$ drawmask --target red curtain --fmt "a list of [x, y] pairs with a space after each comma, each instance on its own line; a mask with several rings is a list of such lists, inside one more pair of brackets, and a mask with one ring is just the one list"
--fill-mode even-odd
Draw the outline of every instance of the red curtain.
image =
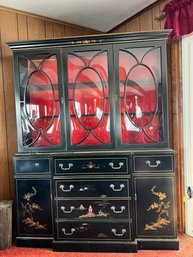
[[193, 30], [193, 0], [171, 0], [164, 8], [163, 12], [164, 11], [166, 15], [165, 29], [172, 29], [172, 31], [170, 35], [170, 37], [176, 39], [180, 38], [180, 36], [188, 34], [192, 32]]

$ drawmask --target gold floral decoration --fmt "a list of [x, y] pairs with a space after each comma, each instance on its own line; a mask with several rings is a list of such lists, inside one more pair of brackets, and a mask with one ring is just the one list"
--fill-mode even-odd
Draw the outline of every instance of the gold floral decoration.
[[32, 186], [33, 193], [28, 193], [24, 194], [23, 198], [25, 201], [26, 202], [21, 202], [21, 207], [23, 211], [23, 215], [24, 219], [22, 221], [25, 225], [34, 229], [45, 229], [46, 227], [46, 225], [44, 224], [40, 224], [39, 221], [34, 220], [33, 213], [37, 211], [41, 211], [43, 210], [37, 203], [31, 202], [31, 198], [37, 194], [37, 190], [33, 187]]
[[145, 230], [151, 230], [158, 231], [158, 229], [162, 229], [170, 223], [169, 217], [169, 213], [170, 201], [166, 201], [167, 197], [166, 193], [162, 192], [155, 192], [156, 186], [155, 184], [151, 190], [152, 194], [158, 197], [158, 201], [151, 204], [147, 210], [148, 211], [149, 211], [153, 210], [157, 215], [157, 217], [155, 221], [150, 224], [146, 224], [145, 226]]

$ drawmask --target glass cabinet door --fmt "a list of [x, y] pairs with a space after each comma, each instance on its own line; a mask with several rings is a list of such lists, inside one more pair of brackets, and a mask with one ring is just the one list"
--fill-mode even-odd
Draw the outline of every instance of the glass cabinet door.
[[23, 55], [18, 56], [19, 68], [19, 87], [18, 92], [19, 104], [19, 108], [21, 112], [21, 138], [21, 147], [55, 147], [61, 145], [61, 135], [60, 112], [59, 90], [57, 57], [56, 54], [48, 53], [43, 54]]
[[163, 101], [165, 93], [163, 89], [165, 81], [163, 81], [163, 66], [161, 62], [161, 47], [153, 45], [153, 46], [147, 44], [147, 46], [139, 47], [131, 45], [129, 47], [128, 45], [118, 49], [119, 77], [118, 81], [120, 101], [119, 105], [120, 127], [121, 136], [120, 140], [122, 145], [135, 144], [139, 145], [140, 144], [150, 145], [164, 142], [165, 132], [163, 127], [164, 125], [164, 112]]
[[69, 111], [69, 128], [69, 145], [73, 147], [81, 147], [104, 146], [108, 148], [108, 146], [112, 145], [111, 125], [112, 121], [111, 117], [111, 106], [110, 93], [112, 84], [111, 77], [109, 73], [110, 67], [113, 63], [108, 60], [113, 57], [109, 55], [110, 48], [99, 49], [95, 47], [90, 47], [83, 51], [82, 49], [76, 50], [66, 53], [67, 59], [67, 68], [68, 72], [67, 76]]

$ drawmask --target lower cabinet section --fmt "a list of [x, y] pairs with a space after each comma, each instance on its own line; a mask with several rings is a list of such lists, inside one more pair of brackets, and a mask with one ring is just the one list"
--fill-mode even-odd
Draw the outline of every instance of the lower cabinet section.
[[[15, 157], [15, 182], [17, 206], [17, 221], [18, 233], [16, 239], [17, 246], [24, 247], [52, 247], [54, 251], [110, 252], [135, 252], [139, 249], [179, 249], [179, 243], [177, 238], [176, 221], [175, 186], [174, 156], [172, 151], [168, 153], [138, 153], [131, 153], [120, 155], [120, 161], [118, 155], [111, 155], [109, 164], [109, 158], [106, 154], [102, 158], [92, 155], [79, 163], [81, 156], [72, 155], [68, 157], [52, 155], [47, 157], [39, 155], [31, 155], [28, 162], [28, 156]], [[64, 169], [62, 165], [68, 170], [60, 173], [58, 168]], [[103, 174], [103, 167], [106, 172]]]

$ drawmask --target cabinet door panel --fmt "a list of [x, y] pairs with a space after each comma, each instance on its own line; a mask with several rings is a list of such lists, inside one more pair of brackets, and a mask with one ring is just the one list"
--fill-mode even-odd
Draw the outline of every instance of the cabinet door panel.
[[106, 46], [102, 47], [98, 47], [89, 47], [85, 50], [84, 48], [65, 50], [65, 59], [67, 59], [67, 77], [66, 82], [68, 86], [67, 92], [69, 104], [69, 122], [67, 123], [69, 134], [68, 140], [70, 148], [87, 147], [97, 146], [99, 147], [104, 146], [108, 148], [113, 144], [112, 129], [112, 102], [110, 85], [112, 88], [112, 69], [110, 74], [111, 59], [112, 57], [111, 47]]
[[137, 44], [125, 44], [116, 46], [116, 52], [119, 74], [116, 81], [119, 86], [119, 99], [118, 114], [120, 117], [120, 143], [122, 146], [130, 144], [135, 145], [152, 145], [164, 143], [166, 135], [164, 126], [163, 126], [166, 113], [165, 99], [166, 89], [165, 82], [164, 65], [163, 67], [164, 60], [162, 60], [162, 46], [154, 42], [153, 44], [149, 43]]
[[52, 207], [51, 196], [52, 196], [51, 189], [51, 184], [49, 179], [38, 179], [40, 180], [32, 179], [16, 179], [17, 208], [18, 230], [19, 235], [31, 235], [35, 236], [46, 235], [52, 235], [53, 233]]
[[43, 148], [60, 146], [62, 145], [61, 130], [61, 116], [60, 95], [61, 93], [59, 88], [60, 78], [58, 75], [60, 68], [58, 59], [59, 57], [56, 52], [49, 51], [43, 53], [23, 54], [18, 57], [18, 70], [19, 74], [18, 81], [18, 94], [17, 111], [20, 109], [18, 124], [21, 129], [20, 135], [21, 147], [30, 148], [39, 147]]
[[176, 220], [175, 213], [174, 192], [175, 188], [174, 181], [174, 177], [139, 177], [134, 179], [135, 185], [135, 191], [137, 200], [135, 204], [136, 210], [136, 230], [137, 237], [176, 237], [176, 225], [175, 227]]

